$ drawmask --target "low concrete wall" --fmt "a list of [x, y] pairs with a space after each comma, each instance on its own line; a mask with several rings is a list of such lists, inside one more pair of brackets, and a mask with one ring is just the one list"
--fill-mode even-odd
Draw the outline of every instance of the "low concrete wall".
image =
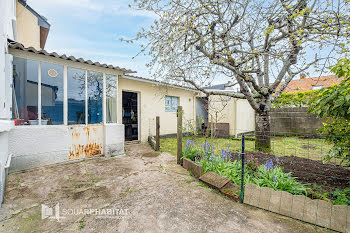
[[[22, 126], [14, 127], [9, 133], [9, 153], [13, 155], [11, 161], [10, 172], [15, 172], [52, 164], [65, 162], [69, 161], [70, 147], [72, 143], [72, 136], [69, 130], [71, 126], [63, 126], [65, 125], [55, 126], [52, 125], [48, 126]], [[120, 124], [108, 124], [104, 126], [104, 155], [110, 156], [111, 155], [120, 155], [124, 154], [124, 125]], [[91, 138], [94, 135], [90, 135]]]
[[262, 187], [252, 184], [245, 184], [245, 192], [244, 203], [286, 216], [334, 230], [342, 232], [350, 232], [350, 207], [343, 205], [333, 205], [329, 202], [321, 200], [314, 200], [302, 195], [293, 195], [287, 192], [274, 190], [266, 187]]
[[322, 120], [315, 115], [307, 113], [308, 108], [304, 107], [300, 107], [296, 108], [275, 108], [271, 109], [271, 132], [278, 134], [288, 134], [292, 133], [299, 134], [317, 134], [317, 129], [322, 128]]

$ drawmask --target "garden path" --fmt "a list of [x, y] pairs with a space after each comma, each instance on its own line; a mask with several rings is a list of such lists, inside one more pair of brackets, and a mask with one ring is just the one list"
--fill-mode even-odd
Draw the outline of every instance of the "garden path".
[[[152, 151], [148, 145], [142, 144], [126, 145], [126, 156], [119, 157], [94, 159], [73, 163], [63, 164], [36, 169], [22, 173], [9, 174], [4, 204], [0, 212], [0, 232], [168, 232], [315, 232], [319, 232], [324, 230], [317, 227], [255, 208], [237, 203], [206, 187], [190, 176], [186, 170], [176, 164], [176, 158], [168, 153], [160, 153]], [[100, 218], [94, 214], [88, 215], [81, 214], [71, 215], [63, 215], [62, 211], [70, 209], [123, 209], [122, 218]], [[41, 211], [43, 204], [51, 207], [60, 204], [60, 221], [48, 218], [42, 220]]]

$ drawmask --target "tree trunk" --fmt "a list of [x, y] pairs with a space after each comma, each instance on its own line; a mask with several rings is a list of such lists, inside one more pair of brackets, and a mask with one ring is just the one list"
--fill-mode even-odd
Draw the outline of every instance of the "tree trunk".
[[267, 152], [271, 151], [271, 147], [270, 128], [270, 112], [268, 111], [256, 111], [255, 116], [255, 128], [256, 134], [255, 145], [255, 149], [261, 151]]

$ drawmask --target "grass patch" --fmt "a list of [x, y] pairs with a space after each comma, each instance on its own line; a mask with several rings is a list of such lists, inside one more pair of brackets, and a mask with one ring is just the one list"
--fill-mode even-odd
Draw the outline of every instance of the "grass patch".
[[[312, 159], [316, 160], [320, 160], [323, 156], [329, 152], [333, 145], [327, 143], [324, 139], [320, 139], [308, 138], [307, 139], [296, 137], [280, 137], [272, 136], [271, 141], [271, 153], [277, 156], [294, 156]], [[231, 151], [241, 151], [241, 142], [240, 138], [216, 138], [212, 139], [208, 138], [208, 142], [215, 147], [214, 149], [214, 153], [219, 154], [221, 153], [221, 149], [225, 149], [229, 146]], [[168, 152], [176, 156], [177, 150], [177, 141], [176, 137], [172, 137], [168, 138], [160, 138], [161, 152]], [[187, 138], [193, 139], [192, 138], [196, 141], [196, 144], [205, 143], [205, 137], [199, 136], [195, 136], [193, 137], [183, 137], [183, 148], [185, 148]], [[255, 150], [255, 140], [246, 140], [245, 145], [246, 151], [251, 152]]]

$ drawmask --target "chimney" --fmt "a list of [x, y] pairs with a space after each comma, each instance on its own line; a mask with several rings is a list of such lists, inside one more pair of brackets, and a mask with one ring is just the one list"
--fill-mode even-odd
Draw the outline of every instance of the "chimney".
[[306, 74], [305, 73], [301, 73], [300, 75], [300, 79], [305, 79], [306, 78]]

